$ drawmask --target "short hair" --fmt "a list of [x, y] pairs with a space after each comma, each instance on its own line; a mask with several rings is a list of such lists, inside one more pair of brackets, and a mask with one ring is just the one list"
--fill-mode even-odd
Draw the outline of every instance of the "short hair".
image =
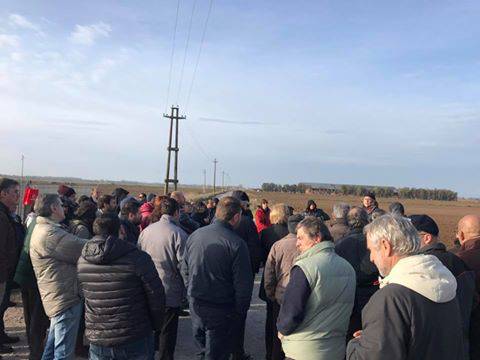
[[135, 200], [133, 199], [126, 202], [121, 209], [121, 215], [123, 216], [127, 216], [130, 214], [136, 214], [138, 211], [140, 207], [140, 204]]
[[185, 204], [186, 200], [185, 195], [180, 191], [173, 191], [170, 195], [170, 197], [174, 199], [178, 202], [180, 206], [183, 206]]
[[90, 197], [89, 197], [86, 195], [81, 195], [78, 199], [78, 204], [79, 204], [83, 202], [87, 201], [91, 202]]
[[118, 217], [113, 214], [102, 214], [101, 216], [97, 217], [93, 223], [93, 232], [95, 235], [106, 236], [113, 236], [117, 237], [119, 233], [120, 227], [120, 221]]
[[103, 209], [107, 204], [108, 206], [114, 197], [111, 195], [106, 194], [101, 196], [100, 197], [98, 200], [98, 207], [99, 209]]
[[333, 214], [334, 218], [339, 219], [346, 219], [347, 217], [347, 215], [350, 209], [350, 205], [349, 205], [345, 203], [337, 203], [333, 205]]
[[270, 213], [270, 220], [272, 224], [286, 224], [288, 220], [289, 213], [289, 209], [287, 205], [282, 203], [278, 204], [276, 204], [272, 206]]
[[347, 222], [350, 228], [355, 229], [362, 229], [369, 223], [368, 214], [366, 210], [362, 207], [358, 206], [353, 206], [349, 211], [347, 215]]
[[268, 200], [266, 199], [262, 199], [261, 202], [261, 204], [268, 204]]
[[160, 213], [163, 215], [168, 215], [173, 216], [178, 210], [179, 212], [179, 206], [178, 202], [174, 199], [173, 198], [163, 197], [160, 202], [159, 207]]
[[34, 207], [34, 211], [38, 216], [45, 217], [49, 217], [52, 215], [52, 211], [51, 207], [54, 205], [61, 205], [61, 201], [59, 195], [50, 193], [48, 194], [40, 194], [37, 198]]
[[403, 204], [402, 204], [399, 202], [393, 202], [389, 207], [389, 212], [392, 214], [396, 214], [401, 216], [405, 216], [405, 210]]
[[215, 215], [217, 219], [228, 222], [232, 220], [234, 216], [242, 211], [241, 204], [239, 200], [231, 196], [227, 196], [222, 198], [219, 202], [217, 206]]
[[371, 214], [371, 219], [372, 221], [381, 216], [385, 215], [387, 213], [386, 211], [382, 209], [376, 208]]
[[403, 217], [390, 214], [385, 214], [375, 220], [364, 228], [364, 232], [368, 239], [378, 248], [380, 240], [383, 239], [387, 240], [391, 245], [394, 254], [400, 256], [407, 256], [416, 254], [420, 248], [420, 239], [417, 232], [410, 219]]
[[15, 180], [10, 178], [0, 178], [0, 192], [2, 191], [6, 191], [15, 186], [17, 186], [19, 185], [18, 181]]
[[297, 232], [301, 227], [305, 231], [310, 238], [313, 238], [317, 236], [321, 237], [322, 241], [333, 241], [333, 237], [332, 237], [328, 228], [325, 224], [320, 218], [314, 217], [307, 217], [299, 223], [296, 228]]

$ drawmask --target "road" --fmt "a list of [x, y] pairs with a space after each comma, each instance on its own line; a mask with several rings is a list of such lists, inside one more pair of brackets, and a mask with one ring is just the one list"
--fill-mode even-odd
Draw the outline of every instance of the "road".
[[[247, 320], [245, 342], [245, 349], [255, 360], [261, 360], [265, 359], [264, 331], [266, 312], [266, 307], [264, 302], [258, 298], [258, 293], [260, 281], [260, 276], [256, 276], [255, 285], [252, 301]], [[28, 348], [25, 337], [23, 317], [23, 312], [21, 306], [21, 298], [19, 293], [15, 293], [12, 298], [18, 305], [13, 308], [9, 308], [5, 316], [5, 322], [7, 333], [14, 336], [18, 336], [22, 339], [18, 344], [14, 344], [14, 353], [10, 354], [4, 354], [2, 359], [28, 359]], [[175, 358], [176, 360], [189, 360], [193, 359], [196, 352], [192, 336], [191, 322], [189, 317], [181, 317], [179, 323], [178, 337]]]

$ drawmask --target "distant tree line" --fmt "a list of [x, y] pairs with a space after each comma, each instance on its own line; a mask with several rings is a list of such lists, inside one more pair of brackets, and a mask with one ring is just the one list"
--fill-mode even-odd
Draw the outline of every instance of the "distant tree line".
[[[344, 195], [362, 196], [370, 192], [374, 192], [379, 197], [396, 197], [406, 199], [438, 200], [447, 201], [455, 201], [459, 198], [457, 192], [445, 189], [404, 188], [384, 187], [367, 187], [359, 185], [342, 185], [334, 190], [330, 189], [312, 189], [322, 191], [329, 193], [334, 193]], [[275, 192], [304, 193], [311, 189], [307, 186], [303, 184], [284, 185], [272, 183], [262, 183], [262, 191]]]

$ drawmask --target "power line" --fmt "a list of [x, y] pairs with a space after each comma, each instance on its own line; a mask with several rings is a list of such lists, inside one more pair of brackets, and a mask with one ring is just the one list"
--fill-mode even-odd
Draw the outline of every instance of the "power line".
[[196, 62], [189, 89], [186, 102], [185, 110], [187, 113], [189, 105], [192, 91], [197, 71], [201, 55], [204, 42], [208, 24], [210, 17], [213, 4], [213, 0], [210, 0], [209, 6], [206, 19], [204, 26], [199, 49], [197, 56]]
[[175, 49], [176, 34], [177, 32], [178, 21], [180, 6], [180, 0], [178, 0], [177, 3], [176, 15], [174, 29], [173, 35], [172, 46], [170, 62], [169, 76], [168, 81], [167, 94], [165, 107], [165, 111], [166, 113], [169, 105], [169, 99], [172, 80], [173, 65]]
[[177, 96], [177, 104], [179, 101], [180, 95], [181, 93], [185, 67], [188, 49], [189, 45], [192, 26], [197, 0], [194, 0], [193, 2], [191, 14], [189, 24], [186, 42], [184, 53], [183, 63], [181, 69], [180, 78]]

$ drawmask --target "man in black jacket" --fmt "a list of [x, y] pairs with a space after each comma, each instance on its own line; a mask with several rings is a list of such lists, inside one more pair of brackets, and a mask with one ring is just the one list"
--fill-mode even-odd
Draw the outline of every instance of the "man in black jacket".
[[349, 262], [356, 272], [356, 287], [354, 307], [351, 315], [347, 337], [348, 341], [352, 338], [355, 331], [361, 328], [362, 320], [361, 314], [363, 307], [367, 304], [371, 297], [378, 289], [378, 271], [375, 265], [370, 262], [370, 253], [367, 248], [365, 235], [363, 233], [363, 229], [368, 223], [368, 214], [364, 208], [360, 207], [354, 207], [347, 213], [347, 220], [350, 230], [347, 236], [336, 241], [335, 246], [335, 252]]
[[346, 360], [383, 360], [388, 359], [421, 360], [465, 360], [464, 354], [461, 315], [456, 296], [457, 283], [455, 277], [435, 256], [417, 254], [420, 247], [420, 240], [417, 232], [409, 219], [388, 214], [376, 219], [365, 228], [370, 257], [377, 267], [381, 276], [380, 289], [371, 298], [362, 313], [362, 329], [354, 334], [355, 338], [348, 343]]
[[134, 199], [129, 200], [122, 206], [120, 214], [121, 224], [121, 231], [124, 236], [124, 240], [133, 244], [137, 246], [138, 238], [140, 233], [139, 226], [141, 222], [141, 215], [139, 211], [141, 205]]
[[435, 221], [430, 216], [422, 214], [424, 215], [411, 215], [410, 218], [414, 226], [417, 230], [421, 241], [421, 247], [419, 253], [423, 254], [436, 256], [442, 263], [446, 267], [450, 270], [455, 277], [457, 277], [464, 272], [469, 270], [463, 260], [454, 254], [446, 250], [446, 246], [439, 241], [439, 228]]
[[209, 359], [222, 360], [227, 359], [232, 350], [232, 342], [237, 335], [232, 333], [232, 329], [238, 318], [245, 319], [249, 308], [253, 287], [252, 274], [247, 245], [234, 231], [241, 218], [241, 211], [240, 202], [232, 197], [225, 197], [219, 202], [216, 212], [216, 219], [212, 224], [197, 230], [188, 238], [185, 250], [183, 270], [186, 278], [194, 337], [200, 359]]
[[101, 216], [95, 220], [93, 229], [96, 236], [87, 242], [78, 263], [78, 277], [85, 296], [86, 311], [85, 315], [86, 329], [86, 335], [90, 343], [90, 359], [97, 360], [116, 359], [120, 360], [139, 359], [153, 359], [154, 351], [153, 330], [160, 330], [162, 325], [165, 305], [165, 295], [163, 286], [151, 257], [132, 244], [117, 238], [121, 224], [116, 216], [107, 214]]

